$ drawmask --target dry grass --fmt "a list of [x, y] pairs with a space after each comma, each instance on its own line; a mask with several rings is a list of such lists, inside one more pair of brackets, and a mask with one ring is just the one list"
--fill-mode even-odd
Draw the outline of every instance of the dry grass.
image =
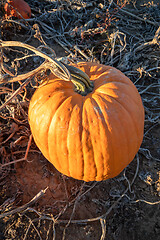
[[[126, 206], [140, 209], [143, 203], [152, 206], [159, 204], [160, 188], [159, 137], [160, 133], [159, 129], [160, 76], [159, 72], [160, 66], [160, 29], [159, 25], [160, 19], [160, 12], [159, 5], [149, 2], [140, 7], [133, 1], [113, 1], [41, 1], [28, 1], [32, 9], [32, 18], [28, 20], [6, 19], [2, 18], [1, 29], [1, 47], [0, 110], [0, 179], [1, 195], [0, 218], [4, 220], [3, 225], [7, 224], [2, 234], [9, 239], [17, 239], [13, 229], [18, 229], [22, 240], [35, 237], [35, 239], [72, 239], [69, 231], [76, 235], [76, 228], [70, 226], [74, 225], [83, 231], [79, 226], [93, 226], [96, 232], [96, 238], [84, 233], [85, 239], [127, 239], [121, 235], [120, 224], [110, 221], [110, 215], [114, 220], [121, 209]], [[105, 183], [74, 183], [74, 192], [72, 187], [68, 190], [68, 179], [61, 177], [60, 183], [65, 191], [66, 200], [60, 198], [60, 205], [55, 205], [58, 211], [54, 214], [44, 208], [37, 208], [36, 202], [45, 196], [50, 189], [47, 185], [25, 204], [18, 206], [19, 189], [13, 190], [12, 195], [3, 193], [3, 187], [15, 183], [10, 181], [10, 175], [16, 175], [15, 170], [16, 162], [29, 161], [28, 154], [41, 154], [31, 139], [31, 135], [28, 123], [27, 114], [28, 105], [35, 88], [44, 83], [49, 73], [48, 68], [51, 61], [54, 65], [53, 71], [65, 78], [70, 77], [70, 73], [63, 65], [59, 65], [58, 60], [65, 63], [80, 61], [94, 61], [114, 66], [124, 72], [135, 84], [141, 96], [145, 109], [145, 129], [143, 143], [132, 164], [118, 177]], [[95, 204], [91, 211], [102, 208], [95, 216], [95, 212], [88, 218], [77, 218], [77, 210], [88, 201]], [[19, 42], [13, 46], [13, 41], [19, 40], [24, 43], [25, 50], [19, 47]], [[109, 193], [101, 191], [100, 197], [93, 192], [105, 187]], [[143, 194], [144, 184], [148, 187], [148, 191]], [[90, 224], [94, 222], [99, 222], [99, 227]], [[117, 228], [113, 230], [111, 226], [115, 224]], [[147, 208], [143, 204], [144, 212]], [[139, 239], [143, 239], [143, 233]], [[12, 232], [8, 233], [11, 228]]]

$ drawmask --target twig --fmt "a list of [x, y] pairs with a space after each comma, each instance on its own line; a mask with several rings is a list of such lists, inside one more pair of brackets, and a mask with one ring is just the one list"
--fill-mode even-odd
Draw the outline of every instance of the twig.
[[[16, 41], [4, 41], [0, 40], [0, 46], [1, 48], [10, 47], [19, 47], [26, 48], [35, 53], [39, 56], [47, 60], [51, 63], [50, 66], [51, 70], [53, 70], [55, 75], [59, 76], [63, 79], [68, 81], [69, 79], [70, 81], [70, 73], [66, 67], [61, 63], [57, 61], [58, 60], [52, 58], [48, 55], [47, 54], [40, 51], [35, 48], [34, 47], [27, 44]], [[58, 70], [59, 68], [61, 71], [61, 72]], [[55, 70], [55, 66], [57, 67]]]
[[[18, 81], [22, 80], [21, 81], [27, 78], [31, 78], [32, 77], [37, 73], [41, 71], [45, 70], [50, 67], [48, 66], [50, 65], [49, 62], [45, 62], [47, 61], [43, 62], [40, 66], [35, 69], [34, 69], [31, 71], [27, 73], [18, 75], [18, 76], [8, 78], [7, 80], [7, 78], [5, 79], [2, 78], [0, 81], [0, 83], [5, 83], [5, 82], [9, 83]], [[4, 71], [7, 71], [5, 70], [7, 69], [3, 68]]]
[[26, 149], [24, 158], [23, 158], [9, 162], [4, 164], [0, 164], [0, 168], [2, 168], [6, 166], [10, 166], [9, 165], [23, 161], [27, 161], [27, 158], [30, 146], [31, 146], [32, 137], [32, 133], [29, 138], [28, 144], [27, 145], [27, 149]]
[[[151, 88], [155, 88], [159, 87], [159, 84], [155, 83], [151, 84], [144, 89], [145, 90], [139, 91], [140, 96], [141, 95], [147, 92], [147, 90]], [[156, 94], [154, 93], [152, 93], [152, 94]], [[157, 93], [156, 95], [158, 95]], [[151, 94], [151, 93], [150, 93], [150, 94]]]
[[[73, 53], [67, 48], [65, 44], [64, 44], [60, 41], [55, 36], [53, 37], [53, 34], [55, 34], [55, 30], [43, 22], [42, 22], [38, 20], [37, 22], [41, 25], [46, 32], [52, 36], [57, 43], [61, 46], [68, 52], [73, 55]], [[85, 57], [85, 59], [89, 61], [89, 57], [76, 46], [77, 45], [72, 46], [72, 44], [65, 39], [66, 44], [70, 47], [73, 48], [78, 52], [84, 57]]]
[[148, 132], [154, 128], [155, 127], [159, 125], [159, 122], [157, 122], [152, 126], [144, 133], [144, 138], [148, 133]]
[[160, 25], [156, 22], [153, 22], [147, 19], [144, 19], [128, 11], [121, 8], [116, 4], [113, 2], [114, 5], [122, 12], [128, 15], [129, 16], [130, 16], [143, 22], [148, 23], [155, 26], [159, 26]]
[[31, 218], [26, 215], [25, 215], [29, 220], [30, 222], [24, 237], [23, 240], [25, 240], [29, 231], [29, 230], [31, 226], [32, 225], [38, 235], [40, 240], [42, 240], [42, 238], [39, 232], [34, 223], [35, 222], [41, 219], [36, 219], [32, 220]]
[[10, 165], [18, 162], [25, 161], [27, 159], [24, 158], [20, 158], [22, 159], [15, 160], [7, 163], [1, 164], [0, 163], [0, 168], [2, 168]]
[[138, 200], [132, 201], [130, 202], [133, 203], [143, 202], [150, 205], [155, 205], [160, 204], [160, 201], [152, 202], [147, 201], [143, 199], [136, 199]]
[[21, 212], [28, 208], [28, 207], [32, 205], [44, 195], [48, 189], [48, 187], [47, 187], [43, 190], [42, 190], [33, 198], [27, 203], [22, 206], [19, 207], [15, 209], [5, 213], [1, 214], [0, 215], [0, 219], [10, 215], [14, 215], [13, 214]]
[[[2, 25], [4, 22], [10, 22], [11, 23], [12, 22], [16, 24], [21, 26], [22, 27], [27, 30], [32, 30], [31, 26], [30, 25], [28, 29], [28, 26], [24, 25], [22, 22], [11, 19], [5, 19], [2, 21]], [[28, 19], [27, 22], [28, 24]], [[33, 22], [33, 19], [32, 20]]]
[[13, 123], [11, 127], [11, 133], [7, 139], [0, 143], [0, 146], [4, 144], [10, 140], [18, 130], [18, 128], [17, 124]]
[[136, 52], [145, 48], [146, 47], [153, 45], [157, 45], [156, 44], [160, 46], [159, 39], [160, 31], [160, 27], [159, 27], [156, 32], [154, 38], [153, 37], [152, 41], [146, 42], [139, 46], [133, 51]]
[[108, 9], [109, 10], [113, 2], [113, 0], [111, 0], [109, 4]]
[[28, 234], [31, 224], [31, 222], [30, 222], [25, 233], [23, 240], [25, 240]]
[[152, 159], [156, 161], [160, 162], [160, 159], [153, 157], [150, 152], [149, 149], [145, 148], [140, 148], [139, 151], [141, 153], [148, 159], [150, 159], [148, 160]]
[[100, 219], [101, 226], [102, 230], [102, 234], [100, 240], [105, 240], [106, 232], [106, 220], [102, 218], [103, 219]]
[[28, 153], [31, 145], [32, 137], [34, 135], [31, 134], [29, 138], [29, 139], [26, 151], [24, 159], [27, 160]]
[[86, 57], [84, 58], [88, 61], [91, 59], [83, 52], [81, 52], [83, 51], [79, 49], [81, 48], [79, 48], [75, 45], [72, 47], [78, 52], [84, 57]]
[[0, 110], [2, 110], [14, 97], [18, 95], [21, 90], [29, 83], [30, 79], [31, 78], [29, 78], [25, 80], [21, 85], [11, 96], [11, 97], [8, 98], [5, 103], [0, 106]]
[[63, 235], [62, 240], [65, 240], [65, 235], [67, 227], [70, 225], [72, 219], [75, 212], [76, 208], [78, 202], [82, 196], [82, 194], [81, 193], [85, 184], [85, 181], [82, 185], [77, 197], [76, 196], [76, 201], [75, 199], [74, 204], [72, 212], [70, 216], [70, 218], [65, 227], [63, 231]]

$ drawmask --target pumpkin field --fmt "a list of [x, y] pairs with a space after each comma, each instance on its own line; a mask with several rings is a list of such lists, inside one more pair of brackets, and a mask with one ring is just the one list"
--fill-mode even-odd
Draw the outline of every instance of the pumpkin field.
[[1, 0], [0, 5], [0, 182], [0, 240], [145, 240], [160, 240], [160, 4], [159, 0], [24, 0]]

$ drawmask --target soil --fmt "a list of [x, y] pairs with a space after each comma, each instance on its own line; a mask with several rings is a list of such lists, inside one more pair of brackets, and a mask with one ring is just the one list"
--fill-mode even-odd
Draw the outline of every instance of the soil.
[[[159, 124], [160, 82], [159, 63], [160, 57], [160, 30], [158, 31], [160, 20], [160, 1], [150, 1], [146, 0], [138, 1], [133, 0], [127, 1], [103, 1], [99, 0], [95, 1], [82, 0], [56, 1], [26, 0], [31, 7], [32, 13], [32, 20], [18, 20], [14, 17], [5, 19], [3, 5], [5, 1], [0, 3], [1, 31], [1, 40], [6, 41], [21, 41], [36, 47], [45, 44], [54, 50], [56, 56], [64, 61], [94, 61], [113, 66], [121, 70], [133, 81], [141, 95], [145, 110], [145, 121], [144, 138], [139, 151], [130, 165], [118, 177], [100, 182], [84, 182], [67, 177], [58, 172], [44, 157], [35, 144], [33, 138], [26, 160], [24, 158], [31, 133], [28, 122], [28, 109], [30, 98], [35, 90], [34, 86], [40, 84], [37, 76], [31, 80], [27, 86], [0, 111], [0, 240], [26, 240], [30, 239], [55, 240], [149, 240], [160, 240], [160, 128]], [[3, 53], [4, 66], [8, 66], [11, 72], [17, 74], [28, 72], [36, 68], [43, 61], [38, 57], [32, 56], [21, 61], [20, 57], [31, 53], [18, 50], [5, 49]], [[11, 83], [7, 82], [0, 82], [0, 100], [2, 105], [10, 97], [12, 92], [18, 89], [22, 82]], [[159, 37], [155, 38], [156, 32]], [[151, 40], [157, 39], [156, 43]]]

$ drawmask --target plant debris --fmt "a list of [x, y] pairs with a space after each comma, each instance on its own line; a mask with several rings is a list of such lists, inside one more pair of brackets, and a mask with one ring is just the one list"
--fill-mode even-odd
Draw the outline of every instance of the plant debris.
[[[145, 238], [158, 240], [160, 233], [160, 212], [159, 208], [160, 200], [160, 113], [160, 33], [160, 2], [155, 0], [151, 1], [113, 0], [107, 1], [72, 0], [62, 1], [54, 0], [37, 1], [25, 0], [31, 7], [32, 15], [30, 19], [5, 18], [4, 9], [5, 0], [0, 3], [1, 30], [0, 35], [0, 56], [1, 60], [0, 69], [0, 239], [64, 239], [74, 240], [109, 239], [137, 239], [141, 240]], [[33, 141], [28, 122], [28, 108], [30, 99], [36, 88], [45, 83], [50, 72], [48, 69], [49, 59], [54, 62], [53, 67], [59, 61], [65, 64], [80, 61], [91, 61], [113, 66], [119, 69], [130, 78], [137, 88], [142, 98], [145, 110], [145, 128], [143, 142], [134, 160], [118, 177], [101, 182], [95, 182], [87, 183], [66, 177], [59, 173], [43, 156]], [[18, 45], [12, 46], [13, 41], [30, 46], [30, 48], [22, 48]], [[64, 69], [61, 73], [62, 78], [71, 74]], [[44, 60], [44, 54], [49, 58]], [[59, 74], [59, 70], [54, 74]]]

